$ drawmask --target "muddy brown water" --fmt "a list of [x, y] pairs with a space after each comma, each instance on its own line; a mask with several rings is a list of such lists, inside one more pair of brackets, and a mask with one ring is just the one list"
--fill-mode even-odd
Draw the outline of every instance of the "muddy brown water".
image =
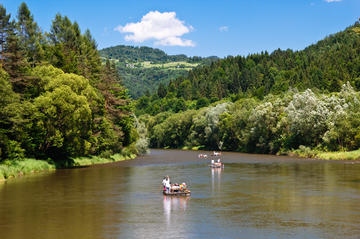
[[[209, 160], [197, 158], [198, 153], [212, 154], [209, 152], [170, 150], [151, 150], [151, 154], [129, 161], [83, 168], [61, 170], [51, 173], [40, 174], [9, 180], [0, 186], [0, 239], [25, 238], [48, 239], [99, 238], [261, 238], [360, 238], [360, 164], [344, 161], [299, 160], [295, 158], [234, 153], [223, 153], [222, 158], [225, 165], [225, 169], [212, 169], [208, 167]], [[165, 197], [160, 192], [160, 184], [164, 175], [169, 175], [172, 182], [186, 182], [192, 192], [191, 197]]]

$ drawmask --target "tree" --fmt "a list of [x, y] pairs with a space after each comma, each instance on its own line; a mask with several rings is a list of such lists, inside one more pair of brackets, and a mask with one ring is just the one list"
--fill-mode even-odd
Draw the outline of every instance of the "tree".
[[160, 98], [164, 98], [166, 96], [167, 92], [167, 91], [163, 83], [160, 83], [158, 89], [157, 94]]
[[2, 6], [4, 5], [0, 4], [0, 35], [1, 53], [1, 68], [3, 68], [5, 55], [4, 56], [5, 50], [6, 40], [8, 35], [9, 35], [11, 27], [10, 20], [10, 14], [6, 14], [6, 9]]
[[24, 55], [24, 51], [20, 44], [20, 41], [16, 31], [16, 25], [15, 21], [11, 21], [9, 25], [4, 50], [4, 60], [3, 67], [11, 77], [11, 80], [15, 86], [15, 91], [18, 91], [18, 88], [25, 82], [23, 77], [26, 70], [27, 64]]
[[98, 81], [101, 73], [101, 63], [99, 55], [97, 48], [97, 44], [95, 40], [93, 38], [88, 28], [85, 32], [85, 34], [81, 36], [81, 42], [79, 60], [79, 74], [89, 79], [93, 82]]
[[50, 44], [50, 50], [51, 54], [48, 54], [48, 59], [52, 64], [68, 73], [72, 73], [79, 74], [90, 80], [93, 85], [97, 84], [101, 73], [101, 61], [97, 49], [97, 45], [95, 41], [92, 37], [90, 32], [88, 29], [82, 36], [79, 26], [77, 22], [72, 23], [67, 16], [63, 17], [59, 14], [57, 14], [52, 22], [52, 25], [48, 37]]
[[203, 107], [205, 107], [209, 105], [210, 103], [209, 99], [208, 99], [205, 97], [201, 97], [201, 98], [197, 100], [196, 104], [196, 108], [199, 109]]
[[92, 116], [91, 104], [94, 104], [97, 97], [95, 90], [84, 77], [73, 74], [67, 74], [61, 73], [50, 80], [44, 87], [45, 92], [38, 97], [34, 99], [34, 104], [36, 111], [34, 121], [36, 134], [35, 138], [39, 140], [37, 143], [40, 152], [51, 156], [55, 158], [84, 155], [88, 154], [91, 148], [91, 140], [93, 119]]
[[187, 100], [191, 98], [191, 82], [188, 80], [186, 80], [182, 82], [179, 86], [178, 93], [178, 97], [182, 97]]
[[77, 23], [72, 24], [68, 17], [63, 17], [59, 14], [57, 14], [52, 22], [51, 28], [48, 37], [50, 44], [50, 51], [48, 55], [49, 61], [55, 66], [63, 70], [68, 73], [79, 73], [78, 65], [79, 63], [78, 59], [78, 55], [80, 55], [80, 31], [79, 27]]
[[44, 42], [41, 31], [34, 19], [33, 14], [32, 16], [25, 2], [22, 2], [18, 9], [18, 13], [17, 18], [18, 19], [17, 26], [20, 42], [21, 48], [25, 50], [26, 54], [26, 58], [29, 63], [33, 67], [41, 62], [44, 58]]
[[20, 96], [13, 91], [11, 84], [9, 80], [9, 76], [7, 73], [0, 69], [0, 159], [16, 159], [23, 158], [25, 151], [21, 145], [21, 140], [25, 141], [25, 136], [23, 133], [23, 128], [25, 128], [25, 123], [23, 119], [22, 115], [24, 111], [23, 105], [28, 106], [27, 104], [20, 104]]
[[133, 110], [133, 106], [129, 97], [126, 90], [120, 84], [120, 79], [118, 74], [114, 66], [110, 64], [110, 61], [107, 61], [103, 69], [98, 87], [104, 97], [105, 101], [105, 105], [106, 115], [113, 124], [113, 128], [118, 136], [118, 142], [122, 142], [126, 145], [128, 145], [135, 141], [134, 128], [134, 119], [131, 113]]
[[326, 132], [326, 120], [330, 117], [331, 111], [329, 111], [327, 104], [316, 96], [310, 89], [309, 89], [304, 92], [295, 94], [292, 99], [288, 105], [284, 110], [286, 114], [286, 121], [288, 125], [289, 130], [288, 135], [289, 144], [296, 148], [300, 145], [309, 146], [317, 146], [319, 143], [323, 134]]

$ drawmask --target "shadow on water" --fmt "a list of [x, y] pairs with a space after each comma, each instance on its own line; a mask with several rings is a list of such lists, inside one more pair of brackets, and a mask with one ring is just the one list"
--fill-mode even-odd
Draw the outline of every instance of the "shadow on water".
[[69, 158], [63, 158], [61, 159], [56, 159], [50, 162], [53, 164], [54, 164], [56, 169], [69, 169], [74, 168], [72, 169], [82, 168], [86, 168], [91, 166], [85, 166], [77, 165], [74, 160], [75, 159]]

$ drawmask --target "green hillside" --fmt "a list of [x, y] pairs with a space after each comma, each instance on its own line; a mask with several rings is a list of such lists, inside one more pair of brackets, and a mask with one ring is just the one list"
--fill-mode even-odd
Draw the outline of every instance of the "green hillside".
[[[331, 151], [358, 150], [360, 146], [360, 33], [360, 24], [358, 22], [343, 31], [327, 37], [323, 40], [300, 51], [284, 50], [277, 50], [271, 53], [264, 52], [247, 56], [228, 57], [190, 71], [187, 77], [178, 78], [166, 87], [161, 85], [155, 95], [144, 96], [137, 100], [136, 111], [142, 121], [147, 124], [151, 147], [220, 149], [230, 151], [265, 153], [293, 153], [307, 157], [330, 157], [320, 152]], [[354, 158], [359, 158], [358, 154], [354, 151]]]
[[198, 66], [209, 64], [219, 58], [215, 57], [210, 57], [206, 58], [196, 57], [188, 57], [185, 55], [167, 55], [164, 51], [148, 47], [137, 47], [120, 45], [120, 46], [111, 47], [100, 50], [100, 54], [103, 60], [110, 59], [116, 66], [123, 80], [124, 85], [129, 89], [129, 93], [135, 98], [145, 95], [147, 92], [152, 93], [156, 90], [161, 83], [167, 85], [170, 81], [182, 76], [186, 76], [189, 70], [191, 70]]
[[358, 22], [343, 31], [329, 36], [315, 44], [299, 51], [287, 50], [276, 50], [272, 53], [264, 52], [247, 56], [228, 57], [208, 65], [191, 70], [187, 77], [177, 79], [170, 88], [175, 88], [176, 95], [185, 99], [198, 99], [202, 97], [210, 98], [215, 97], [220, 99], [228, 96], [232, 94], [247, 93], [258, 96], [260, 98], [270, 93], [277, 94], [285, 91], [291, 88], [296, 88], [300, 90], [311, 88], [316, 88], [321, 91], [334, 92], [339, 91], [342, 84], [348, 81], [357, 89], [360, 89], [360, 25]]

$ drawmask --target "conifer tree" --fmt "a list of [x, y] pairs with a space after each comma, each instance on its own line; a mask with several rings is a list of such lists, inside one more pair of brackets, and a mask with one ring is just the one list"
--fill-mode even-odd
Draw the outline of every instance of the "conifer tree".
[[78, 73], [78, 60], [80, 41], [80, 32], [79, 27], [77, 23], [72, 24], [70, 20], [66, 17], [67, 16], [63, 17], [59, 14], [57, 14], [52, 22], [51, 30], [48, 36], [50, 44], [50, 53], [48, 56], [50, 63], [68, 73]]
[[16, 87], [21, 81], [27, 66], [26, 61], [24, 57], [24, 51], [21, 46], [18, 35], [16, 31], [16, 23], [14, 20], [9, 23], [5, 40], [3, 51], [3, 56], [4, 58], [3, 63], [3, 67], [10, 76], [12, 81], [15, 85], [14, 90], [17, 91]]
[[84, 34], [81, 38], [81, 43], [79, 61], [79, 73], [93, 82], [97, 81], [99, 79], [100, 75], [101, 67], [101, 63], [99, 55], [97, 48], [97, 44], [96, 42], [91, 35], [90, 31], [87, 29]]
[[18, 30], [21, 47], [25, 50], [27, 60], [32, 67], [40, 63], [44, 58], [44, 40], [40, 29], [35, 21], [33, 16], [25, 3], [24, 2], [19, 6], [17, 18], [18, 19], [17, 26], [17, 30]]
[[166, 96], [167, 92], [166, 88], [165, 88], [164, 84], [160, 83], [158, 89], [157, 94], [160, 98], [164, 98]]
[[124, 145], [128, 145], [134, 141], [135, 139], [134, 133], [132, 131], [134, 123], [134, 120], [131, 114], [132, 110], [133, 112], [131, 101], [127, 93], [127, 90], [120, 84], [121, 80], [116, 70], [114, 65], [111, 64], [109, 60], [107, 60], [102, 73], [100, 82], [98, 88], [101, 92], [105, 99], [105, 108], [107, 117], [113, 122], [113, 128], [118, 136], [124, 143]]
[[1, 68], [3, 68], [4, 60], [4, 50], [6, 42], [7, 35], [9, 34], [10, 22], [10, 14], [6, 14], [6, 9], [0, 3], [0, 35], [1, 53]]
[[96, 42], [91, 35], [90, 31], [86, 29], [85, 34], [81, 34], [79, 26], [77, 22], [72, 23], [67, 17], [63, 17], [58, 13], [52, 23], [51, 29], [48, 37], [50, 44], [51, 54], [49, 54], [49, 61], [54, 65], [69, 73], [74, 73], [79, 74], [89, 79], [93, 85], [97, 85], [94, 83], [100, 79], [101, 63], [97, 48]]

